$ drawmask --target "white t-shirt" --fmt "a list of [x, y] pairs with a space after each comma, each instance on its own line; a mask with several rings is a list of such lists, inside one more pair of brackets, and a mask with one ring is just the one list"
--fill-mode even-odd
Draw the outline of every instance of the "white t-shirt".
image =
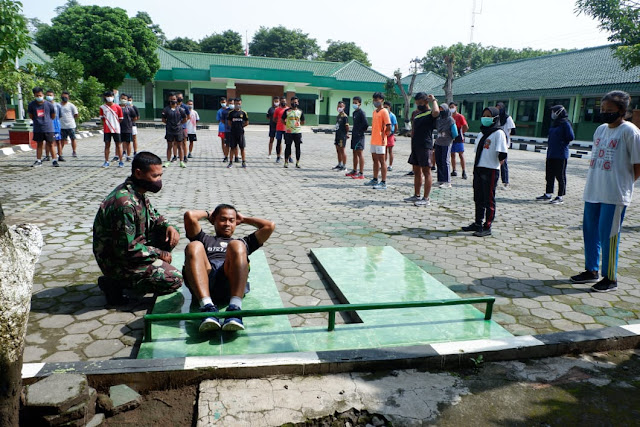
[[[507, 139], [505, 133], [499, 130], [492, 133], [484, 142], [482, 147], [483, 151], [477, 166], [486, 168], [500, 170], [500, 162], [498, 157], [498, 153], [507, 153], [508, 147]], [[481, 148], [478, 145], [483, 135], [481, 131], [476, 138], [476, 151]]]
[[186, 125], [187, 133], [190, 134], [196, 134], [197, 121], [199, 121], [200, 120], [199, 115], [196, 110], [192, 109], [191, 108], [191, 113], [188, 120], [187, 119]]
[[602, 203], [628, 206], [632, 199], [634, 180], [634, 164], [640, 164], [640, 130], [633, 124], [625, 121], [615, 128], [609, 128], [607, 124], [600, 125], [594, 133], [590, 166], [587, 175], [583, 198], [585, 202], [596, 203]]
[[511, 116], [508, 116], [506, 121], [504, 125], [501, 126], [502, 130], [504, 130], [505, 133], [507, 137], [507, 142], [509, 145], [510, 141], [511, 130], [516, 128], [515, 124]]

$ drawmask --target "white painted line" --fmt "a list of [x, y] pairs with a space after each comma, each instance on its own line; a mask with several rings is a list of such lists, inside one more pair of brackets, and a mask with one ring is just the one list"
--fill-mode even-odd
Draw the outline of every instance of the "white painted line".
[[32, 378], [36, 376], [41, 370], [45, 365], [45, 363], [24, 363], [22, 367], [22, 371], [21, 371], [23, 379], [28, 378]]
[[19, 144], [14, 147], [16, 150], [26, 152], [34, 150], [27, 144]]
[[1, 148], [0, 151], [0, 156], [8, 156], [14, 154], [13, 148], [9, 147], [5, 147], [7, 148]]
[[625, 329], [637, 335], [640, 335], [640, 324], [630, 324], [632, 325], [628, 325], [620, 326], [620, 327]]
[[544, 346], [545, 344], [532, 336], [518, 336], [516, 337], [509, 337], [502, 339], [480, 340], [465, 341], [441, 343], [429, 344], [441, 355], [450, 355], [479, 352], [521, 348], [523, 347]]
[[295, 355], [287, 354], [256, 355], [252, 357], [245, 356], [224, 356], [220, 357], [212, 356], [203, 356], [189, 357], [185, 358], [184, 369], [187, 370], [209, 367], [222, 368], [245, 368], [252, 367], [294, 365], [307, 365], [320, 363], [320, 359], [315, 352], [308, 352], [304, 353], [296, 353]]

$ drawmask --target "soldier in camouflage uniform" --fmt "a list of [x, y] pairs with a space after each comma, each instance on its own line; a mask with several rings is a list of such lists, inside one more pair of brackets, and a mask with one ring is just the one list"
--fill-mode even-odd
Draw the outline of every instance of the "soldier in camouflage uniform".
[[125, 304], [127, 300], [121, 291], [125, 288], [133, 288], [138, 291], [145, 292], [168, 293], [176, 291], [183, 283], [182, 273], [171, 264], [171, 251], [179, 242], [179, 233], [167, 220], [154, 209], [145, 193], [150, 191], [155, 193], [161, 189], [162, 163], [159, 157], [149, 152], [139, 152], [132, 161], [132, 174], [125, 182], [114, 189], [102, 202], [94, 221], [93, 230], [93, 253], [104, 276], [99, 278], [98, 284], [105, 294], [110, 305]]

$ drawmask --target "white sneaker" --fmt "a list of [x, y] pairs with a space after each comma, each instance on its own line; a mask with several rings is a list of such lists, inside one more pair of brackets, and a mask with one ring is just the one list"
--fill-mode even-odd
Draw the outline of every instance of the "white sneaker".
[[422, 198], [414, 202], [414, 205], [418, 207], [425, 207], [430, 205], [430, 200], [431, 199], [422, 197]]
[[439, 188], [451, 188], [452, 186], [452, 184], [450, 183], [444, 182], [439, 185]]

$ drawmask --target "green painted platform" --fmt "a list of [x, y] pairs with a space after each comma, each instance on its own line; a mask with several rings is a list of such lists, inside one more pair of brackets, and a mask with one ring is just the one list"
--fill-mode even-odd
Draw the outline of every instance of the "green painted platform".
[[[197, 356], [257, 354], [373, 348], [427, 344], [441, 342], [481, 339], [496, 339], [513, 336], [494, 321], [484, 320], [484, 314], [471, 305], [454, 306], [362, 311], [356, 314], [363, 322], [338, 326], [330, 333], [325, 326], [292, 328], [286, 315], [263, 317], [251, 317], [243, 319], [247, 330], [235, 333], [216, 333], [203, 337], [198, 334], [199, 321], [172, 321], [152, 323], [153, 342], [142, 342], [137, 358], [161, 358]], [[458, 296], [392, 247], [312, 249], [311, 254], [344, 303], [392, 302], [458, 298]], [[263, 251], [257, 251], [251, 255], [251, 269], [249, 277], [251, 291], [243, 300], [243, 309], [279, 308], [283, 305]], [[191, 295], [184, 286], [178, 293], [158, 297], [152, 313], [175, 313], [197, 311], [197, 307], [191, 307]], [[184, 254], [175, 254], [173, 264], [181, 267], [184, 261]]]

